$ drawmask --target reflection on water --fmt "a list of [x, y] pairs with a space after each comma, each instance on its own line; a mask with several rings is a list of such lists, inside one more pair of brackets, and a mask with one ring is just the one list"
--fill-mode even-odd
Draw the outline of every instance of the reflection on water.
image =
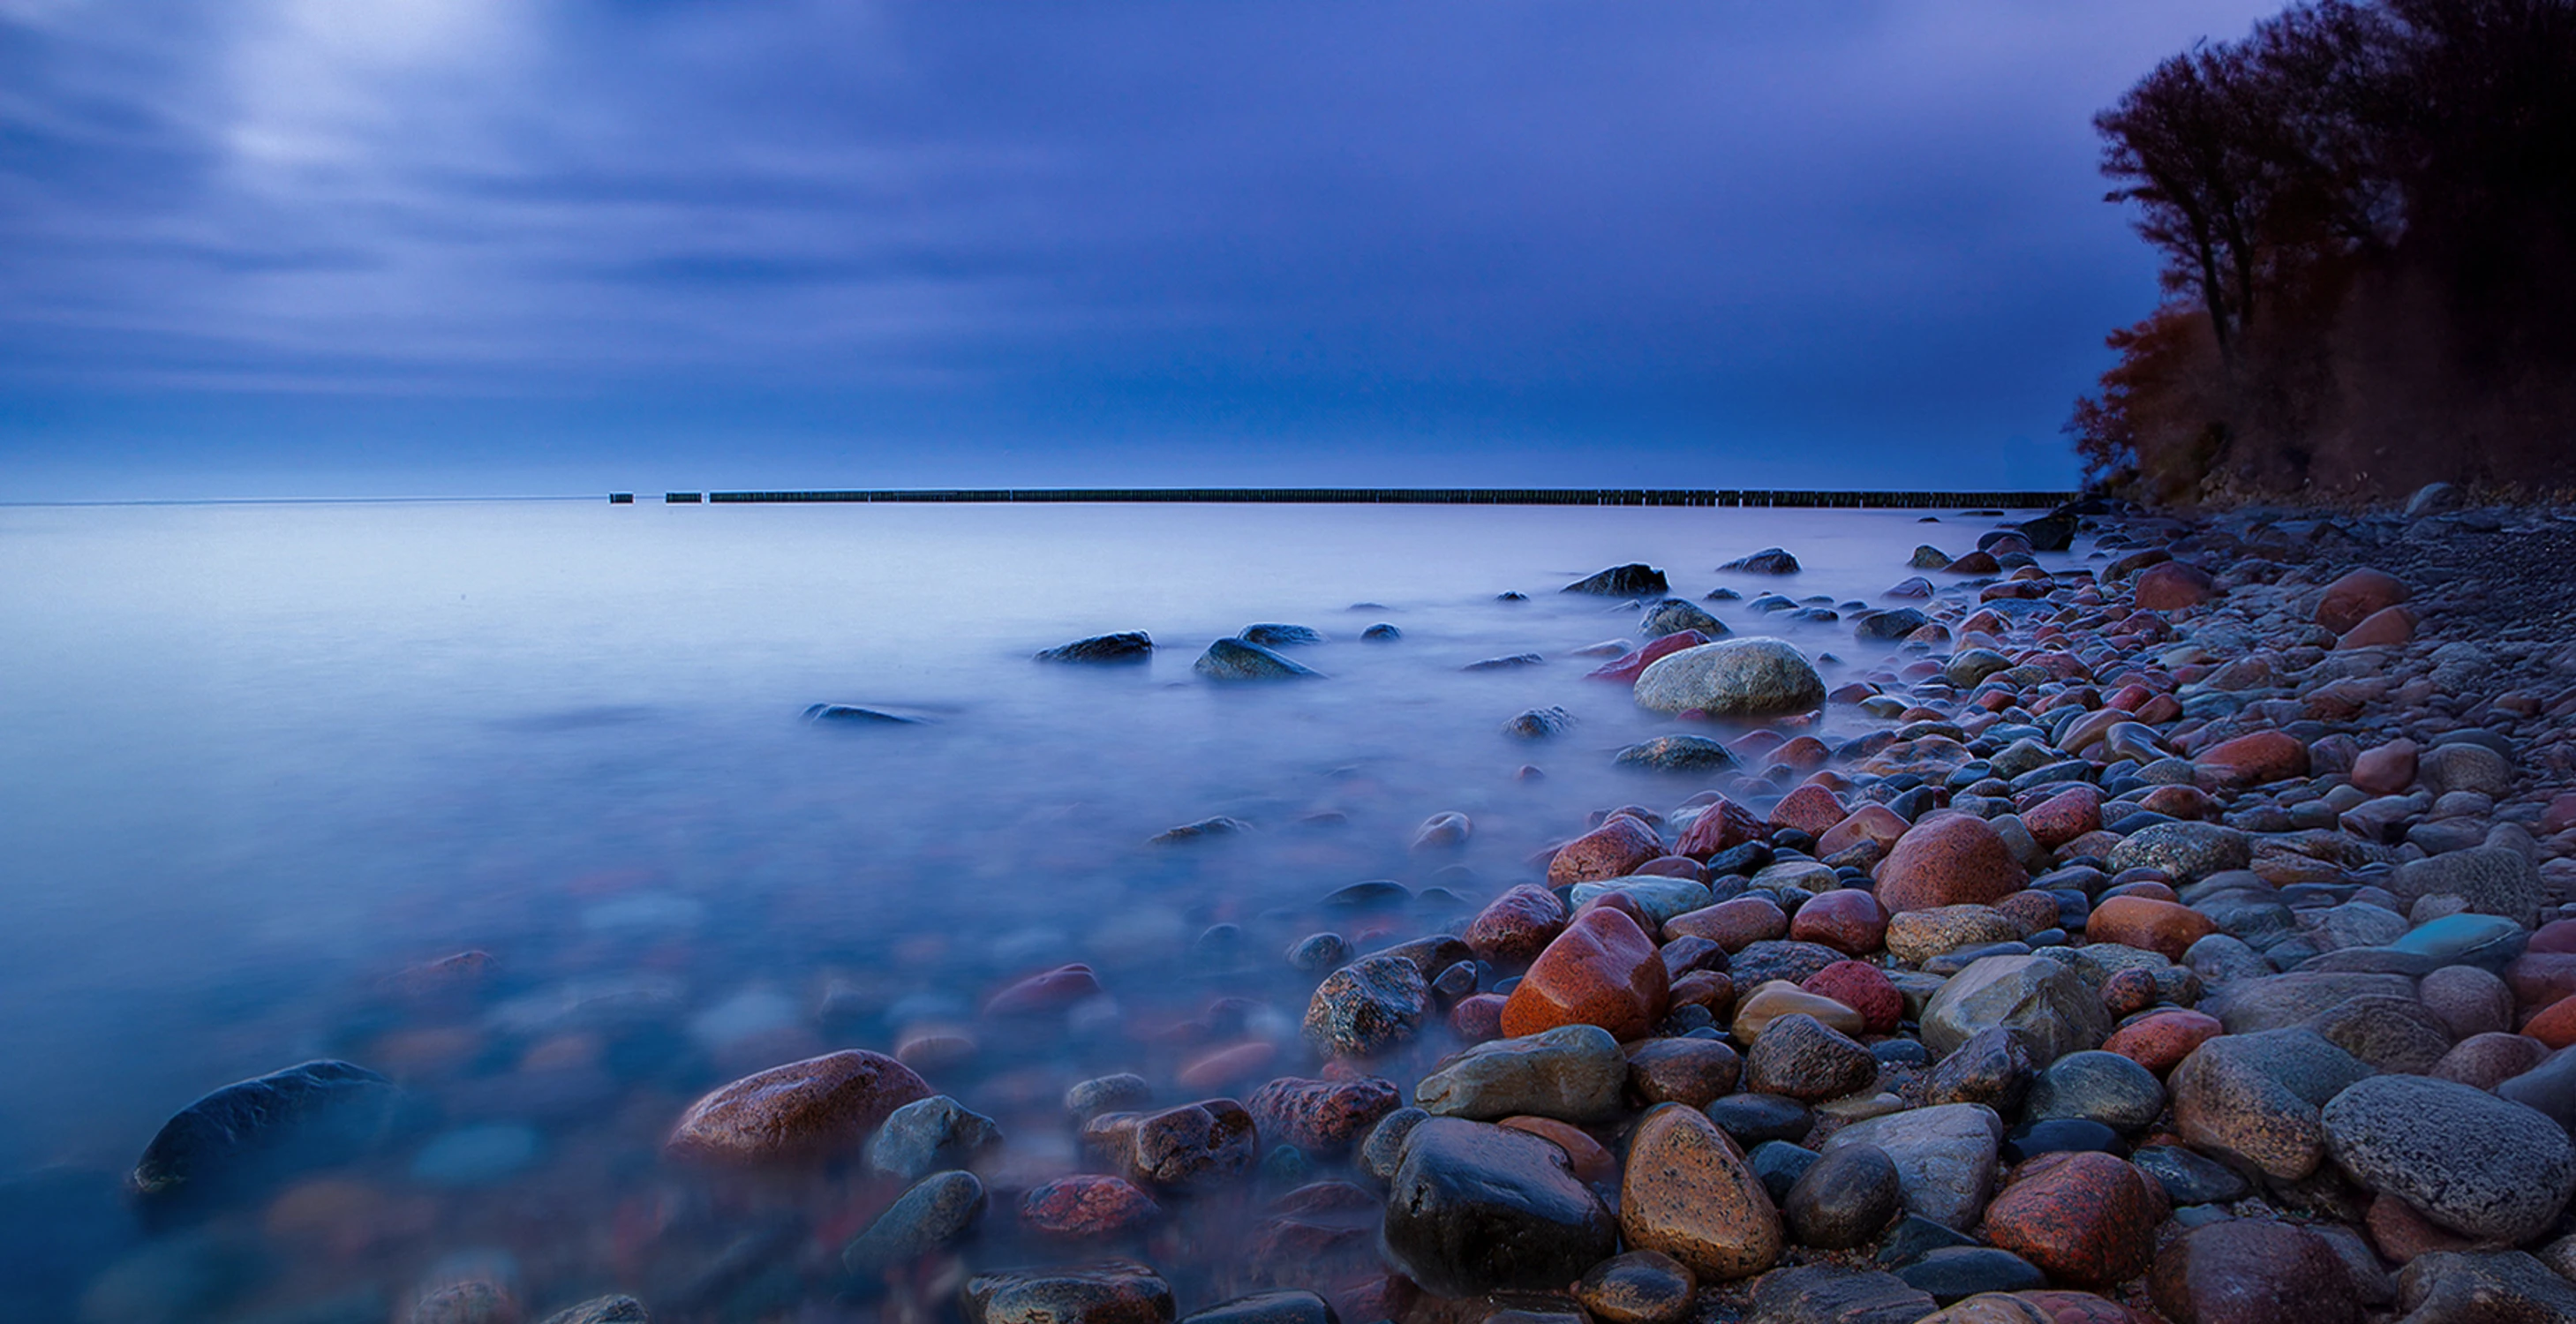
[[[1675, 803], [1697, 786], [1613, 769], [1610, 750], [1669, 729], [1569, 650], [1635, 632], [1635, 608], [1553, 590], [1608, 564], [1653, 562], [1691, 599], [1719, 586], [1875, 601], [1922, 539], [1965, 550], [1984, 520], [1919, 527], [1912, 512], [1263, 507], [709, 508], [436, 504], [1, 511], [0, 830], [10, 849], [0, 888], [1, 1174], [0, 1261], [109, 1319], [382, 1320], [426, 1280], [474, 1272], [506, 1278], [534, 1311], [613, 1289], [637, 1291], [661, 1318], [861, 1318], [954, 1294], [954, 1283], [847, 1280], [835, 1257], [901, 1185], [856, 1169], [728, 1182], [669, 1167], [658, 1144], [687, 1102], [729, 1078], [838, 1047], [904, 1048], [934, 1086], [1001, 1124], [976, 1265], [1134, 1253], [1166, 1271], [1187, 1309], [1263, 1282], [1266, 1261], [1367, 1255], [1367, 1218], [1317, 1212], [1292, 1247], [1260, 1204], [1301, 1176], [1279, 1171], [1105, 1243], [1039, 1245], [1015, 1216], [1024, 1192], [1086, 1165], [1062, 1106], [1070, 1082], [1132, 1070], [1173, 1103], [1314, 1069], [1295, 1029], [1311, 985], [1280, 953], [1318, 929], [1367, 945], [1425, 934], [1530, 873], [1529, 858], [1603, 805]], [[325, 1056], [364, 1064], [404, 1087], [390, 1145], [144, 1240], [113, 1186], [169, 1114], [215, 1086]], [[1326, 681], [1221, 688], [1191, 674], [1199, 650], [1255, 621], [1312, 625], [1325, 641], [1290, 649]], [[1052, 1018], [992, 1018], [980, 1004], [1015, 977], [1079, 960], [1107, 992]], [[1793, 622], [1708, 602], [1736, 631], [1786, 634], [1839, 675], [1884, 653], [1840, 624]], [[1034, 649], [1126, 628], [1148, 630], [1162, 649], [1141, 667], [1038, 666]], [[1336, 909], [1327, 895], [1362, 879], [1396, 879], [1422, 896], [1384, 909]], [[1790, 581], [1717, 572], [1719, 563], [1776, 543], [1807, 566]], [[1545, 704], [1567, 708], [1573, 730], [1545, 743], [1505, 736], [1506, 718]], [[846, 703], [928, 719], [906, 724], [800, 722], [809, 704]], [[1443, 810], [1474, 822], [1464, 847], [1412, 851], [1415, 828]], [[1151, 834], [1222, 814], [1253, 830], [1152, 849]], [[421, 963], [473, 948], [490, 964], [423, 974]], [[1468, 672], [1468, 663], [1525, 652], [1544, 663]]]

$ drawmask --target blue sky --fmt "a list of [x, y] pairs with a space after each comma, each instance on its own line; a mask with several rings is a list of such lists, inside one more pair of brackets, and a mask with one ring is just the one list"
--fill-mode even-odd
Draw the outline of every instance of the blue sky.
[[786, 0], [0, 0], [0, 498], [525, 492], [789, 485], [1384, 483], [1700, 486], [2054, 486], [2073, 477], [2055, 428], [2105, 356], [2099, 337], [2152, 305], [2153, 261], [2102, 195], [2088, 117], [2159, 58], [2202, 36], [2235, 37], [2274, 5], [2200, 0], [1913, 0], [1802, 5], [1653, 1], [1088, 4]]

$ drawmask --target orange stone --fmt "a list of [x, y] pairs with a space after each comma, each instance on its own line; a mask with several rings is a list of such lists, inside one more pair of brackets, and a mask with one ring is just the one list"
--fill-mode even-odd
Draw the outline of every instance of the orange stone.
[[2554, 1050], [2576, 1044], [2576, 995], [2554, 1002], [2533, 1016], [2522, 1028], [2521, 1033], [2539, 1041]]
[[1636, 867], [1665, 853], [1661, 839], [1654, 830], [1633, 816], [1615, 815], [1596, 829], [1562, 847], [1550, 861], [1548, 875], [1551, 886], [1628, 877]]
[[2357, 788], [2375, 795], [2399, 794], [2406, 790], [2415, 780], [2418, 758], [2418, 746], [2412, 740], [2398, 738], [2364, 751], [2356, 758], [2350, 774], [2351, 783]]
[[676, 1158], [738, 1164], [760, 1164], [819, 1161], [855, 1151], [898, 1107], [932, 1096], [933, 1091], [915, 1072], [889, 1056], [864, 1050], [846, 1050], [769, 1069], [724, 1086], [697, 1100], [682, 1116], [666, 1141], [666, 1152]]
[[2140, 610], [2171, 611], [2202, 605], [2215, 595], [2214, 579], [2207, 573], [2182, 562], [2167, 561], [2147, 568], [2136, 577], [2133, 593], [2135, 604]]
[[2113, 943], [2156, 952], [2176, 963], [2193, 943], [2217, 930], [2210, 918], [2182, 904], [2136, 895], [2110, 897], [2094, 905], [2086, 926], [2087, 941]]
[[2204, 1013], [2183, 1008], [2153, 1012], [2116, 1030], [2102, 1045], [2103, 1050], [2121, 1055], [2162, 1076], [2203, 1044], [2225, 1032], [2221, 1021]]
[[1774, 807], [1768, 821], [1773, 828], [1788, 827], [1819, 838], [1849, 815], [1849, 811], [1831, 791], [1819, 786], [1807, 785], [1793, 790]]
[[1620, 1039], [1643, 1037], [1666, 1013], [1670, 992], [1669, 978], [1657, 947], [1626, 913], [1599, 907], [1579, 914], [1536, 960], [1506, 1002], [1501, 1023], [1505, 1036], [1519, 1037], [1577, 1023], [1602, 1026]]
[[1904, 835], [1878, 867], [1876, 896], [1890, 914], [1954, 904], [1991, 904], [2027, 886], [2028, 874], [1993, 828], [1981, 818], [1962, 812], [1946, 811], [1927, 815]]

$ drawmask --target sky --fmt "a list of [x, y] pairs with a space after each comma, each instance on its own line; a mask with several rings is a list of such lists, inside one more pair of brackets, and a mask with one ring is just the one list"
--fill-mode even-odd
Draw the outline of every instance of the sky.
[[1176, 0], [1172, 3], [795, 0], [0, 0], [0, 500], [521, 493], [768, 487], [1308, 484], [1312, 485], [2056, 488], [2076, 475], [2057, 427], [2107, 356], [2101, 336], [2153, 307], [2155, 261], [2104, 194], [2089, 117], [2167, 53], [2240, 34], [2277, 4], [2203, 0], [1854, 0], [1821, 5], [1651, 0]]

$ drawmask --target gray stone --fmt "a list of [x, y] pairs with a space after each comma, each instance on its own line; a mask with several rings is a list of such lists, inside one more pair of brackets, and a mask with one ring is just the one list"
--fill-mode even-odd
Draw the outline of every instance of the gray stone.
[[2510, 848], [2482, 846], [2440, 854], [2400, 865], [2384, 885], [2401, 903], [2411, 906], [2425, 896], [2448, 894], [2464, 897], [2473, 912], [2529, 923], [2547, 895], [2542, 880], [2531, 860]]
[[1182, 1324], [1338, 1324], [1337, 1315], [1322, 1298], [1309, 1291], [1280, 1290], [1239, 1297], [1195, 1312], [1183, 1319]]
[[1327, 1051], [1359, 1056], [1375, 1054], [1411, 1036], [1428, 1006], [1430, 995], [1428, 981], [1412, 962], [1396, 955], [1365, 956], [1327, 976], [1313, 995], [1303, 1026], [1306, 1037]]
[[1770, 717], [1810, 711], [1825, 703], [1825, 686], [1814, 668], [1795, 646], [1774, 638], [1752, 637], [1725, 640], [1675, 652], [1649, 665], [1635, 682], [1635, 699], [1640, 705], [1663, 712], [1701, 711], [1717, 717]]
[[1993, 1192], [1996, 1158], [2005, 1127], [1993, 1110], [1977, 1104], [1951, 1104], [1899, 1112], [1858, 1122], [1834, 1134], [1823, 1144], [1823, 1154], [1854, 1145], [1873, 1145], [1886, 1153], [1898, 1170], [1907, 1211], [1950, 1228], [1963, 1230], [1974, 1225]]
[[1836, 1148], [1808, 1167], [1788, 1192], [1781, 1208], [1794, 1240], [1801, 1245], [1830, 1250], [1850, 1249], [1871, 1241], [1904, 1211], [1902, 1181], [1893, 1160], [1875, 1145], [1857, 1144]]
[[2410, 1262], [2399, 1277], [2399, 1305], [2408, 1311], [2403, 1324], [2552, 1324], [2576, 1319], [2576, 1286], [2554, 1273], [2539, 1260], [2521, 1251], [2431, 1252]]
[[2207, 1041], [2175, 1067], [2167, 1079], [2176, 1131], [2196, 1148], [2235, 1155], [2275, 1178], [2293, 1182], [2313, 1174], [2324, 1157], [2326, 1140], [2318, 1112], [2327, 1101], [2371, 1073], [2365, 1065], [2307, 1029], [2291, 1028], [2220, 1036]]
[[934, 1171], [964, 1166], [1001, 1142], [1001, 1131], [992, 1120], [969, 1110], [943, 1094], [907, 1104], [891, 1113], [870, 1143], [867, 1158], [872, 1169], [910, 1182]]
[[2438, 1016], [2416, 999], [2373, 995], [2349, 998], [2309, 1018], [2303, 1025], [2378, 1071], [2427, 1074], [2452, 1046], [2452, 1038]]
[[2123, 1132], [2141, 1131], [2153, 1123], [2166, 1106], [2166, 1090], [2153, 1074], [2133, 1060], [2114, 1053], [2092, 1050], [2063, 1055], [2039, 1073], [2030, 1090], [2024, 1115], [2027, 1120], [2074, 1118], [2097, 1122]]
[[2197, 1009], [2219, 1019], [2230, 1034], [2245, 1034], [2299, 1025], [2311, 1017], [2353, 997], [2380, 996], [2413, 999], [2415, 982], [2401, 975], [2310, 971], [2303, 970], [2281, 975], [2231, 981], [2207, 992]]
[[867, 1273], [902, 1264], [958, 1239], [980, 1219], [988, 1200], [982, 1183], [971, 1172], [951, 1171], [931, 1175], [911, 1187], [842, 1250], [842, 1264], [850, 1273]]
[[547, 1317], [542, 1324], [649, 1324], [649, 1315], [642, 1303], [631, 1296], [611, 1295], [593, 1299], [565, 1309]]
[[1258, 644], [1230, 638], [1214, 641], [1193, 665], [1194, 672], [1213, 680], [1234, 681], [1297, 679], [1319, 677], [1321, 673]]
[[2034, 955], [1982, 957], [1949, 979], [1922, 1011], [1920, 1038], [1935, 1053], [1951, 1052], [1979, 1031], [1999, 1025], [2015, 1030], [2025, 1038], [2036, 1064], [2044, 1065], [2065, 1053], [2098, 1047], [2113, 1027], [2098, 995], [2062, 963]]
[[1851, 1038], [1802, 1012], [1773, 1018], [1747, 1053], [1742, 1084], [1748, 1091], [1814, 1102], [1854, 1093], [1871, 1085], [1877, 1078], [1877, 1062], [1870, 1050]]
[[1647, 638], [1654, 639], [1689, 630], [1697, 630], [1713, 640], [1724, 637], [1728, 632], [1727, 627], [1715, 617], [1695, 604], [1683, 599], [1666, 599], [1651, 606], [1640, 620], [1639, 630]]
[[1937, 1310], [1935, 1299], [1888, 1272], [1854, 1269], [1828, 1263], [1773, 1270], [1756, 1281], [1749, 1324], [1915, 1324]]
[[1711, 894], [1705, 885], [1689, 880], [1659, 877], [1634, 876], [1610, 881], [1575, 884], [1569, 893], [1574, 909], [1613, 891], [1625, 895], [1658, 926], [1680, 915], [1709, 906]]
[[1486, 1120], [1527, 1113], [1572, 1122], [1607, 1121], [1623, 1114], [1628, 1062], [1611, 1032], [1593, 1025], [1567, 1025], [1535, 1035], [1492, 1041], [1471, 1047], [1422, 1080], [1415, 1089], [1416, 1103], [1430, 1114]]
[[2152, 825], [2126, 837], [2112, 851], [2108, 863], [2113, 874], [2133, 867], [2152, 867], [2162, 870], [2179, 883], [2189, 883], [2219, 872], [2246, 868], [2253, 858], [2250, 845], [2243, 833], [2214, 824], [2180, 821]]
[[2414, 1076], [2386, 1075], [2355, 1082], [2326, 1104], [2320, 1118], [2331, 1153], [2343, 1168], [2374, 1189], [2396, 1195], [2436, 1223], [2474, 1238], [2516, 1245], [2548, 1229], [2576, 1192], [2576, 1149], [2563, 1128], [2534, 1110], [2462, 1084]]
[[1150, 660], [1154, 646], [1145, 631], [1130, 631], [1091, 637], [1044, 650], [1035, 654], [1036, 661], [1091, 664], [1115, 664], [1142, 663]]
[[1660, 736], [1621, 748], [1613, 758], [1616, 766], [1668, 772], [1703, 772], [1733, 768], [1738, 764], [1734, 755], [1722, 742], [1703, 736], [1678, 734]]
[[2512, 793], [2514, 771], [2506, 758], [2494, 751], [2474, 744], [2440, 744], [2419, 753], [2417, 779], [2437, 797], [2465, 791], [2500, 799]]

